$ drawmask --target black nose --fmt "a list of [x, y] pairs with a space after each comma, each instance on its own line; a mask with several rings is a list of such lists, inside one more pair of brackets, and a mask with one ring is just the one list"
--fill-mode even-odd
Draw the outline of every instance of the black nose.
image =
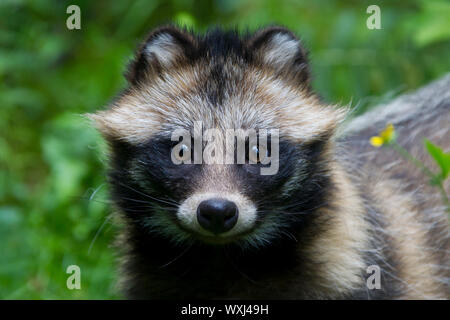
[[197, 209], [197, 219], [199, 223], [203, 228], [216, 234], [223, 233], [233, 228], [236, 223], [238, 219], [238, 209], [235, 203], [224, 199], [217, 198], [213, 198], [201, 202]]

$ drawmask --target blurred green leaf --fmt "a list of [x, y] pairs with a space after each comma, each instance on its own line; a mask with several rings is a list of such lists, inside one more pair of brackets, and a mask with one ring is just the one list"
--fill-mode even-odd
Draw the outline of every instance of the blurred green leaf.
[[416, 30], [416, 34], [414, 35], [414, 39], [419, 46], [426, 46], [433, 43], [450, 39], [450, 1], [431, 0], [433, 1], [426, 0], [428, 1], [422, 1], [423, 10], [417, 20]]
[[196, 26], [195, 18], [190, 14], [187, 12], [179, 12], [175, 15], [174, 20], [175, 22], [181, 26], [187, 27], [188, 28], [192, 28]]
[[450, 171], [450, 153], [445, 153], [441, 148], [437, 146], [427, 139], [425, 139], [425, 145], [428, 152], [432, 157], [441, 169], [440, 178], [445, 180], [448, 176]]

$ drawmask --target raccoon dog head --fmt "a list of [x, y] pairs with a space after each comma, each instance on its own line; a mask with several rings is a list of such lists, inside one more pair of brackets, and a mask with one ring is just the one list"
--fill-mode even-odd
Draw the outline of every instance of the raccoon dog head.
[[253, 34], [240, 35], [236, 32], [216, 29], [200, 35], [170, 26], [153, 31], [139, 49], [127, 73], [128, 87], [107, 110], [90, 115], [111, 146], [111, 163], [110, 178], [114, 199], [127, 221], [145, 234], [164, 238], [177, 243], [199, 242], [210, 244], [236, 244], [242, 247], [256, 247], [268, 245], [297, 233], [315, 211], [326, 203], [326, 193], [330, 186], [328, 171], [330, 156], [328, 152], [336, 126], [343, 113], [336, 108], [321, 105], [310, 89], [307, 59], [305, 51], [294, 34], [284, 28], [272, 27], [260, 30]]

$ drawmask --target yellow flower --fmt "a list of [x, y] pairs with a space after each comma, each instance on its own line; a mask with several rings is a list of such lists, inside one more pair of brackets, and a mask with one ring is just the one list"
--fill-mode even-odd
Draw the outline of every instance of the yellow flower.
[[393, 125], [392, 124], [388, 124], [379, 134], [378, 136], [374, 136], [370, 138], [370, 142], [372, 146], [376, 147], [380, 147], [385, 144], [389, 144], [395, 137], [395, 130]]

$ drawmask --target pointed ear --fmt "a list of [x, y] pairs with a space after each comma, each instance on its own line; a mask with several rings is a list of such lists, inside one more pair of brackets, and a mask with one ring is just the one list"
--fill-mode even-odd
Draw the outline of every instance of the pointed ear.
[[273, 69], [278, 73], [291, 77], [305, 85], [308, 85], [310, 77], [306, 50], [302, 47], [299, 39], [290, 31], [281, 27], [269, 27], [256, 32], [248, 41], [249, 48], [256, 56], [259, 62], [265, 67], [269, 67]]
[[189, 33], [184, 30], [179, 29], [173, 26], [166, 26], [157, 29], [150, 33], [146, 40], [142, 43], [133, 62], [129, 66], [126, 76], [128, 80], [131, 84], [136, 84], [149, 77], [155, 76], [165, 70], [176, 67], [194, 56], [196, 46], [194, 37]]

